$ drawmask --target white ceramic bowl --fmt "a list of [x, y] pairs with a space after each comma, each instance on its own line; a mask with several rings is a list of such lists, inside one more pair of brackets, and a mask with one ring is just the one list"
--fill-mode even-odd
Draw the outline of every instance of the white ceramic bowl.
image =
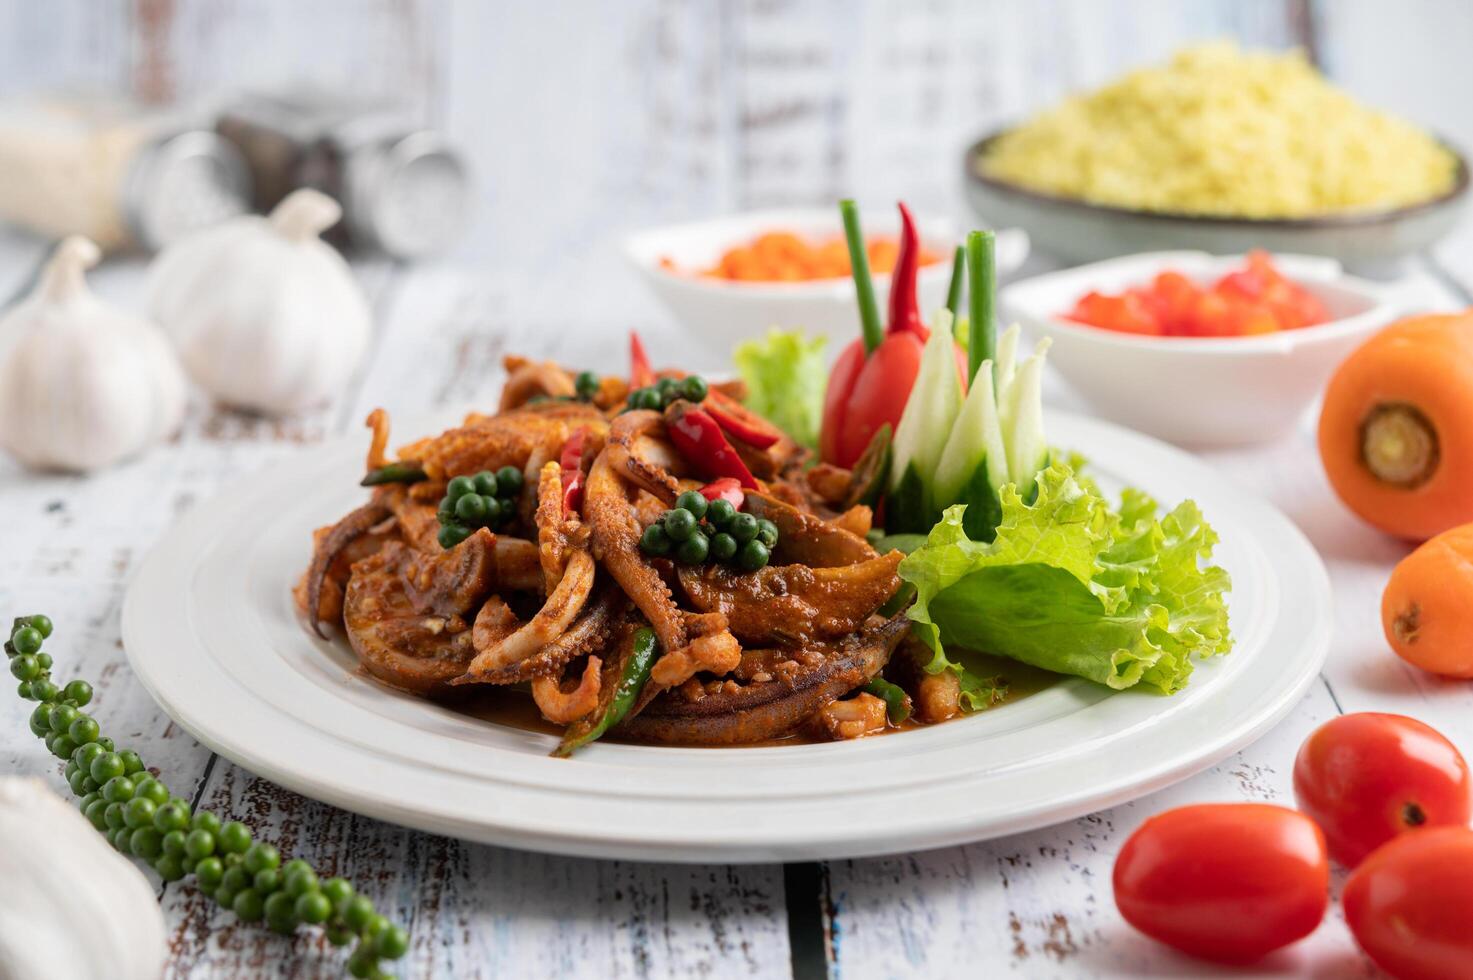
[[1325, 304], [1333, 320], [1322, 325], [1254, 337], [1212, 338], [1139, 337], [1072, 322], [1060, 316], [1088, 291], [1116, 292], [1147, 283], [1157, 273], [1171, 268], [1205, 284], [1244, 263], [1244, 256], [1214, 256], [1198, 251], [1141, 253], [1042, 275], [1007, 286], [1000, 292], [999, 307], [1005, 319], [1019, 322], [1036, 337], [1052, 337], [1049, 362], [1104, 417], [1167, 440], [1189, 446], [1238, 445], [1274, 440], [1290, 430], [1318, 395], [1334, 368], [1362, 341], [1395, 318], [1399, 308], [1386, 287], [1346, 275], [1335, 260], [1297, 255], [1274, 255], [1275, 265], [1287, 276], [1306, 287]]
[[[810, 334], [828, 336], [840, 344], [860, 335], [854, 285], [848, 278], [792, 283], [755, 283], [714, 280], [661, 268], [661, 258], [669, 257], [682, 271], [712, 266], [728, 248], [749, 242], [764, 232], [784, 229], [815, 240], [843, 235], [838, 207], [805, 209], [766, 210], [650, 229], [633, 235], [624, 242], [625, 253], [669, 311], [686, 328], [719, 344], [733, 344], [765, 334], [769, 327], [802, 328]], [[943, 259], [918, 273], [919, 302], [924, 317], [945, 304], [951, 269], [950, 258], [959, 239], [952, 221], [917, 215], [917, 225], [924, 245]], [[1012, 228], [997, 233], [996, 265], [999, 276], [1017, 269], [1028, 255], [1027, 234]], [[860, 219], [866, 236], [897, 236], [900, 224], [896, 209], [864, 211]], [[883, 320], [889, 293], [890, 275], [874, 276], [878, 306]]]

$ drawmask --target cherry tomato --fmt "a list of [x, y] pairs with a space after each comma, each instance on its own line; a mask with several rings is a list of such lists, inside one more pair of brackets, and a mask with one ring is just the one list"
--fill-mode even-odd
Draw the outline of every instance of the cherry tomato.
[[1115, 901], [1125, 919], [1144, 934], [1193, 956], [1225, 963], [1246, 963], [1309, 935], [1321, 921], [1328, 903], [1328, 864], [1323, 835], [1308, 817], [1287, 808], [1263, 804], [1205, 804], [1178, 808], [1151, 818], [1129, 838], [1116, 860], [1113, 877]]
[[1444, 826], [1400, 837], [1371, 854], [1349, 878], [1342, 897], [1346, 920], [1360, 947], [1381, 967], [1399, 980], [1467, 980], [1473, 976], [1473, 830]]
[[1473, 788], [1467, 763], [1451, 742], [1429, 726], [1406, 716], [1369, 712], [1340, 716], [1317, 729], [1303, 744], [1295, 761], [1294, 784], [1297, 806], [1322, 828], [1332, 858], [1352, 868], [1378, 847], [1400, 834], [1430, 826], [1467, 825], [1473, 813]]

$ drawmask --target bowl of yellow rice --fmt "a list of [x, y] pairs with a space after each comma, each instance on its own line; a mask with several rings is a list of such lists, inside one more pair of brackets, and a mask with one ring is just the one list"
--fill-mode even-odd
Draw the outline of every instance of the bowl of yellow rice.
[[1165, 248], [1195, 248], [1214, 253], [1241, 253], [1255, 248], [1327, 256], [1352, 264], [1379, 264], [1426, 248], [1455, 226], [1470, 180], [1464, 159], [1443, 141], [1404, 121], [1364, 106], [1326, 80], [1299, 52], [1251, 52], [1225, 41], [1186, 48], [1164, 65], [1141, 68], [1094, 92], [1077, 95], [1021, 124], [976, 142], [966, 154], [967, 193], [978, 214], [991, 224], [1023, 226], [1039, 248], [1076, 263]]

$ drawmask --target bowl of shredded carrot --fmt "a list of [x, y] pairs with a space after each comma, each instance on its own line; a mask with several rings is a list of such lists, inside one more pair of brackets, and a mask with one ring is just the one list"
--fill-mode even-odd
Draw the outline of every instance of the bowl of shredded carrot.
[[[722, 281], [768, 283], [850, 279], [853, 264], [843, 236], [808, 237], [790, 230], [772, 230], [760, 233], [750, 241], [737, 243], [725, 249], [715, 263], [699, 268], [683, 268], [673, 256], [661, 256], [660, 266], [669, 272]], [[865, 242], [866, 257], [873, 275], [892, 274], [899, 251], [898, 240], [889, 236], [868, 236]], [[921, 268], [934, 265], [942, 259], [936, 251], [922, 245], [918, 262]]]
[[[764, 335], [770, 327], [801, 330], [846, 341], [857, 335], [859, 317], [848, 249], [837, 209], [819, 208], [757, 211], [649, 229], [627, 238], [624, 249], [628, 259], [673, 316], [689, 329], [718, 343], [732, 343]], [[917, 282], [921, 308], [928, 311], [944, 306], [958, 235], [949, 219], [917, 216], [922, 246]], [[898, 220], [894, 209], [862, 213], [867, 258], [880, 306], [885, 304], [898, 251]], [[1027, 235], [1013, 228], [996, 234], [998, 274], [1015, 271], [1028, 253]]]

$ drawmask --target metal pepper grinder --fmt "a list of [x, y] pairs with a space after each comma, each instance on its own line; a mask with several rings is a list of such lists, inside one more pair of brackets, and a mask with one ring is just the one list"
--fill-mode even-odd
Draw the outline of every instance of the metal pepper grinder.
[[348, 103], [326, 97], [254, 95], [241, 99], [220, 114], [216, 132], [239, 148], [252, 171], [256, 210], [267, 212], [293, 189], [308, 185], [334, 197], [343, 206], [344, 220], [326, 236], [345, 249], [380, 252], [396, 258], [413, 259], [443, 250], [463, 232], [470, 197], [469, 178], [463, 159], [438, 132], [415, 125], [400, 113]]

